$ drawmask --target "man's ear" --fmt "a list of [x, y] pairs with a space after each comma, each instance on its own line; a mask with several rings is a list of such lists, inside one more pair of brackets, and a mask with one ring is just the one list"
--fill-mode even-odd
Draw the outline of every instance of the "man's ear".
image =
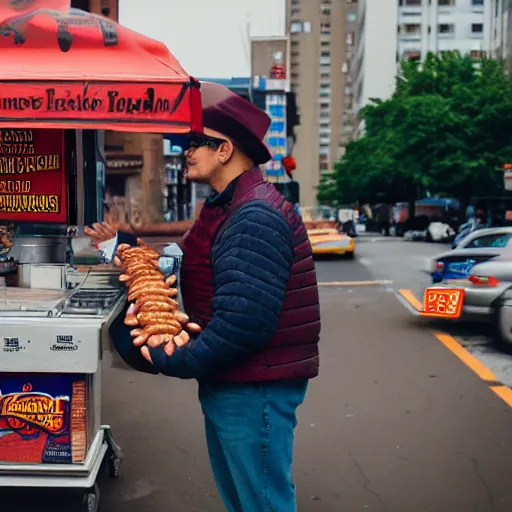
[[233, 143], [229, 140], [226, 141], [226, 142], [222, 144], [219, 150], [219, 156], [222, 163], [225, 164], [232, 158], [234, 151], [234, 147]]

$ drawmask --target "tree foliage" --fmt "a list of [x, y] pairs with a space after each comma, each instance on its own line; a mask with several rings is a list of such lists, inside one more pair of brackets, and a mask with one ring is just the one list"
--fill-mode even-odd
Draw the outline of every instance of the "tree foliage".
[[386, 101], [375, 99], [359, 112], [365, 128], [364, 136], [349, 144], [342, 160], [336, 164], [333, 172], [322, 180], [317, 198], [323, 203], [380, 202], [413, 201], [427, 191], [433, 194], [456, 197], [465, 201], [474, 196], [501, 194], [503, 177], [495, 169], [512, 160], [512, 80], [505, 72], [502, 62], [485, 58], [479, 61], [454, 53], [445, 53], [439, 56], [430, 54], [423, 63], [402, 61], [393, 96]]

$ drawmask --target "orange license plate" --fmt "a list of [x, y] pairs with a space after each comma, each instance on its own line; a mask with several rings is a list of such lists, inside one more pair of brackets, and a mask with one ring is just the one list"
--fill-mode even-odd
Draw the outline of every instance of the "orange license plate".
[[450, 318], [457, 319], [461, 316], [464, 298], [464, 289], [453, 289], [429, 288], [425, 291], [423, 309], [421, 313], [422, 316], [436, 317], [441, 318]]

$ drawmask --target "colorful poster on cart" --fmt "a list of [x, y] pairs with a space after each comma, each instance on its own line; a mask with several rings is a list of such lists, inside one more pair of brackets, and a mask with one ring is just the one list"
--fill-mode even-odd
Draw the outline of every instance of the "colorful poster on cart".
[[32, 374], [0, 373], [0, 463], [51, 464], [63, 464], [80, 463], [84, 461], [87, 447], [86, 418], [86, 381], [84, 376], [65, 374]]
[[0, 129], [0, 220], [9, 220], [16, 221], [65, 223], [67, 219], [66, 176], [64, 162], [64, 132], [59, 130], [29, 129], [25, 130], [7, 129]]

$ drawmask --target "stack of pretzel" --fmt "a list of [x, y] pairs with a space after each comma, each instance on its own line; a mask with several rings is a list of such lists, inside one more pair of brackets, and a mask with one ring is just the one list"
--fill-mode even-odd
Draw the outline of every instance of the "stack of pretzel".
[[124, 244], [118, 247], [116, 263], [124, 269], [119, 279], [128, 285], [128, 302], [135, 302], [135, 307], [130, 309], [125, 319], [125, 325], [137, 327], [131, 334], [135, 336], [134, 344], [141, 345], [147, 342], [150, 337], [161, 334], [163, 343], [172, 341], [182, 330], [182, 324], [177, 320], [178, 303], [174, 298], [177, 294], [177, 290], [173, 286], [176, 282], [176, 276], [172, 276], [166, 280], [160, 270], [158, 265], [159, 253], [152, 248], [142, 244], [135, 247]]

